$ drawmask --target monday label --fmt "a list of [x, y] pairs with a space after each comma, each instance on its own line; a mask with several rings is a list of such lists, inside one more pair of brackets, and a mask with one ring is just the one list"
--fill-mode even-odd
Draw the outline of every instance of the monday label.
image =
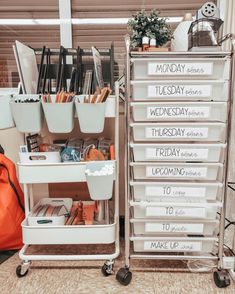
[[168, 97], [172, 98], [176, 97], [177, 98], [189, 97], [202, 98], [210, 97], [211, 95], [211, 85], [192, 85], [176, 84], [178, 85], [172, 84], [167, 84], [163, 85], [148, 85], [148, 97], [151, 98], [151, 97], [155, 98], [168, 98]]
[[158, 216], [166, 217], [164, 216], [171, 217], [188, 217], [203, 218], [207, 215], [205, 213], [206, 211], [204, 207], [196, 207], [192, 208], [186, 207], [175, 207], [171, 206], [161, 207], [148, 206], [150, 207], [146, 207], [146, 216], [152, 217], [154, 216]]
[[201, 128], [197, 127], [196, 128], [184, 127], [146, 127], [145, 130], [145, 138], [180, 138], [199, 139], [203, 139], [208, 138], [208, 127]]
[[149, 119], [162, 118], [192, 118], [190, 119], [195, 118], [195, 119], [202, 118], [208, 118], [210, 114], [210, 107], [199, 107], [171, 106], [163, 106], [159, 107], [151, 106], [152, 107], [147, 107], [147, 118]]
[[151, 75], [180, 75], [178, 76], [185, 75], [211, 75], [212, 73], [213, 67], [213, 63], [209, 62], [204, 63], [200, 63], [190, 62], [192, 63], [186, 62], [188, 63], [180, 62], [149, 62], [148, 65], [148, 74]]
[[170, 166], [157, 166], [159, 167], [151, 166], [147, 166], [146, 169], [146, 177], [162, 177], [187, 178], [202, 178], [206, 177], [207, 173], [207, 167], [180, 167], [174, 166], [176, 167]]
[[145, 241], [144, 244], [144, 250], [163, 251], [187, 251], [191, 252], [196, 251], [201, 251], [202, 247], [202, 244], [203, 243], [194, 241], [194, 242], [174, 241], [165, 240], [161, 240], [157, 241]]
[[203, 232], [204, 225], [203, 224], [183, 223], [146, 223], [145, 226], [145, 232], [150, 232], [148, 233], [155, 232], [161, 232], [180, 233], [193, 233], [202, 234]]
[[208, 149], [204, 148], [198, 149], [191, 148], [163, 147], [157, 147], [153, 148], [146, 148], [145, 151], [145, 155], [146, 159], [175, 159], [196, 160], [207, 159], [208, 155]]
[[170, 197], [201, 197], [201, 198], [205, 197], [206, 193], [206, 188], [204, 187], [192, 187], [178, 186], [174, 186], [164, 185], [162, 186], [146, 186], [145, 190], [145, 194], [146, 196]]

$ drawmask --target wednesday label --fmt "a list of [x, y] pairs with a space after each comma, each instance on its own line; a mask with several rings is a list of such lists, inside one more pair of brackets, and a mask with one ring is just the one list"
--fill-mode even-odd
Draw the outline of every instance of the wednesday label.
[[193, 233], [202, 234], [203, 232], [204, 225], [203, 224], [199, 224], [181, 223], [146, 223], [145, 226], [145, 232], [161, 232], [180, 233]]
[[168, 63], [160, 62], [149, 62], [148, 65], [148, 75], [200, 75], [212, 75], [213, 63], [206, 62], [208, 63], [185, 63], [179, 62], [181, 63], [173, 62], [166, 62]]
[[207, 159], [208, 155], [208, 149], [204, 148], [199, 149], [187, 148], [161, 147], [157, 147], [155, 148], [146, 148], [145, 151], [145, 155], [146, 159], [173, 159], [183, 159], [187, 160], [188, 159], [192, 160]]
[[200, 128], [177, 127], [146, 127], [145, 130], [145, 138], [183, 138], [188, 139], [186, 138], [193, 139], [203, 139], [208, 138], [208, 127]]
[[191, 119], [196, 118], [194, 119], [203, 118], [208, 118], [210, 114], [210, 107], [190, 107], [170, 106], [154, 107], [150, 106], [152, 107], [147, 107], [147, 118], [150, 119], [169, 118], [173, 119], [174, 118], [189, 118]]
[[169, 98], [177, 97], [175, 98], [189, 97], [202, 98], [210, 97], [211, 95], [211, 85], [186, 85], [176, 84], [178, 85], [170, 84], [164, 85], [149, 85], [148, 88], [148, 97], [151, 98], [151, 97], [156, 98], [166, 98], [171, 97]]
[[200, 208], [196, 207], [192, 208], [184, 207], [176, 207], [170, 206], [162, 207], [158, 207], [148, 206], [150, 207], [146, 207], [146, 216], [150, 216], [148, 217], [155, 216], [160, 216], [165, 217], [163, 216], [172, 217], [188, 217], [203, 218], [206, 216], [205, 213], [205, 208], [201, 207]]
[[146, 177], [162, 177], [187, 178], [205, 178], [207, 174], [207, 167], [182, 167], [164, 166], [160, 167], [159, 165], [158, 167], [152, 166], [147, 166], [146, 169]]
[[186, 251], [190, 252], [197, 251], [201, 251], [202, 247], [202, 243], [200, 242], [192, 242], [174, 241], [162, 240], [160, 241], [145, 241], [144, 244], [144, 250], [161, 251]]
[[165, 185], [163, 186], [146, 186], [145, 191], [145, 195], [147, 196], [160, 197], [201, 197], [201, 198], [205, 197], [206, 192], [206, 188], [204, 187], [194, 187], [174, 186], [169, 186]]

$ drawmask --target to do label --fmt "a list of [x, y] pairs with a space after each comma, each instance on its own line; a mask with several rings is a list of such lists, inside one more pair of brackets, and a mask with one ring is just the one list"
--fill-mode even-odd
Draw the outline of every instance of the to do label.
[[203, 232], [204, 225], [203, 224], [185, 223], [146, 223], [145, 226], [145, 232], [163, 232], [168, 233], [166, 232], [175, 233], [193, 233], [202, 234]]
[[164, 185], [162, 186], [146, 186], [145, 190], [145, 194], [146, 196], [165, 197], [201, 197], [201, 198], [205, 197], [206, 192], [206, 188], [204, 187], [193, 187], [175, 186]]
[[187, 217], [204, 218], [205, 216], [205, 208], [203, 207], [192, 207], [194, 208], [188, 207], [176, 207], [170, 206], [162, 207], [148, 206], [150, 207], [146, 207], [146, 216], [152, 217], [155, 216], [160, 217], [158, 216], [166, 217], [164, 216], [171, 217]]

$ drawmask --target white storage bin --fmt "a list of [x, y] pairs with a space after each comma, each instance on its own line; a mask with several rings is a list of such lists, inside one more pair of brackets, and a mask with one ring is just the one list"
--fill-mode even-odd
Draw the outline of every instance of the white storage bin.
[[223, 184], [218, 182], [214, 183], [203, 183], [171, 182], [130, 182], [133, 192], [133, 196], [135, 201], [139, 201], [143, 200], [148, 201], [159, 201], [159, 200], [167, 202], [172, 202], [179, 201], [185, 199], [203, 201], [211, 200], [210, 201], [220, 200], [223, 189]]
[[[86, 179], [90, 196], [92, 200], [107, 200], [112, 198], [113, 191], [114, 173], [114, 166], [112, 162], [109, 163], [108, 161], [104, 161], [100, 162], [90, 162], [86, 164]], [[107, 172], [102, 172], [102, 171], [105, 167], [106, 171], [108, 167], [110, 170]]]
[[10, 105], [11, 95], [0, 95], [0, 129], [2, 129], [11, 128], [15, 126], [11, 111]]
[[186, 180], [191, 180], [189, 181], [198, 180], [196, 181], [203, 180], [207, 181], [216, 180], [221, 181], [223, 174], [223, 165], [219, 163], [136, 163], [130, 162], [133, 171], [134, 179], [153, 179], [151, 180], [159, 179], [163, 180], [163, 179]]
[[142, 201], [140, 202], [136, 202], [130, 201], [130, 206], [133, 206], [134, 218], [146, 218], [171, 219], [177, 220], [182, 219], [212, 219], [210, 220], [216, 219], [218, 209], [222, 206], [222, 202], [210, 203], [188, 203], [184, 202], [180, 203], [175, 203], [167, 202], [169, 203], [155, 202], [146, 202]]
[[[83, 103], [83, 101], [84, 95], [79, 95], [75, 102], [77, 114], [81, 131], [81, 132], [86, 133], [100, 133], [104, 130], [105, 116], [106, 102], [102, 103]], [[79, 103], [77, 99], [81, 100], [80, 101]]]
[[178, 141], [204, 141], [225, 142], [226, 132], [226, 124], [222, 123], [168, 123], [131, 123], [130, 125], [133, 130], [134, 141], [155, 141], [153, 140], [161, 141], [174, 141], [175, 144]]
[[[42, 198], [32, 210], [27, 219], [28, 221], [28, 225], [31, 226], [61, 226], [65, 224], [66, 217], [65, 215], [69, 213], [71, 209], [73, 201], [71, 198]], [[60, 215], [56, 216], [40, 216], [42, 217], [37, 216], [33, 216], [33, 214], [37, 209], [37, 208], [42, 205], [46, 205], [48, 204], [52, 206], [59, 206], [63, 205], [64, 207], [60, 210]]]
[[163, 144], [165, 143], [159, 144], [145, 144], [131, 143], [130, 145], [133, 150], [134, 158], [135, 161], [179, 161], [202, 162], [200, 161], [209, 162], [224, 162], [224, 156], [226, 144]]
[[188, 234], [199, 235], [212, 236], [217, 230], [219, 222], [218, 220], [209, 221], [209, 220], [199, 222], [194, 220], [189, 220], [187, 221], [183, 220], [179, 221], [173, 220], [172, 221], [166, 220], [166, 221], [147, 219], [149, 220], [131, 219], [130, 221], [133, 226], [133, 230], [135, 235], [150, 235], [159, 234], [166, 235], [164, 234], [183, 235], [190, 235]]
[[134, 251], [137, 252], [207, 252], [207, 253], [211, 252], [216, 241], [218, 241], [218, 238], [206, 237], [208, 238], [202, 238], [176, 237], [130, 237], [131, 241], [133, 241], [134, 245]]
[[148, 102], [131, 102], [133, 117], [135, 122], [144, 121], [200, 121], [211, 121], [226, 122], [227, 116], [227, 102]]
[[228, 81], [221, 81], [201, 80], [203, 81], [195, 80], [188, 80], [180, 81], [174, 80], [154, 81], [131, 81], [133, 95], [132, 96], [134, 100], [154, 100], [158, 101], [173, 100], [181, 101], [179, 100], [194, 101], [227, 101], [229, 96], [229, 86]]
[[61, 162], [60, 152], [52, 151], [54, 152], [20, 152], [19, 155], [20, 159], [20, 163], [25, 164], [34, 164], [36, 165], [44, 163], [56, 163]]
[[154, 79], [152, 78], [161, 79], [190, 79], [194, 78], [201, 79], [220, 79], [229, 80], [230, 64], [230, 57], [226, 57], [224, 58], [210, 58], [206, 59], [200, 58], [167, 58], [163, 58], [159, 59], [155, 58], [148, 58], [148, 60], [145, 58], [132, 58], [131, 60], [133, 63], [133, 79]]
[[52, 102], [46, 102], [42, 101], [43, 111], [44, 109], [45, 116], [49, 131], [52, 133], [69, 133], [73, 130], [74, 126], [74, 101], [63, 103], [55, 103], [56, 95], [51, 95]]
[[41, 131], [43, 123], [44, 117], [41, 104], [41, 101], [37, 102], [28, 102], [22, 103], [18, 102], [14, 102], [15, 99], [23, 101], [23, 100], [32, 99], [39, 99], [39, 95], [23, 94], [21, 95], [16, 95], [15, 94], [14, 99], [11, 100], [10, 104], [13, 117], [18, 131], [25, 133], [38, 133]]
[[29, 226], [28, 221], [24, 220], [22, 224], [23, 243], [26, 244], [74, 244], [110, 244], [115, 242], [115, 233], [116, 223], [105, 225], [77, 225], [65, 226], [67, 225], [59, 226]]

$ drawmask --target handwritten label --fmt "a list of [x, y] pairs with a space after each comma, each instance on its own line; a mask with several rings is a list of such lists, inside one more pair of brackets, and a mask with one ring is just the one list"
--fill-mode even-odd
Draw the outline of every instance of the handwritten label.
[[206, 212], [204, 207], [195, 207], [191, 208], [185, 207], [176, 207], [170, 206], [162, 207], [148, 206], [150, 207], [146, 207], [146, 216], [156, 216], [178, 217], [188, 217], [203, 218], [206, 216]]
[[145, 226], [145, 232], [160, 232], [179, 233], [192, 233], [203, 234], [204, 225], [203, 224], [177, 223], [146, 223]]
[[207, 159], [208, 155], [208, 149], [203, 148], [201, 149], [188, 148], [166, 147], [157, 147], [153, 148], [146, 148], [145, 151], [145, 155], [146, 159], [183, 159], [187, 160], [188, 159], [192, 160]]
[[171, 118], [189, 118], [194, 119], [203, 118], [208, 118], [210, 114], [210, 107], [190, 107], [182, 106], [184, 107], [176, 106], [161, 106], [157, 107], [149, 106], [151, 107], [147, 107], [147, 117], [148, 119]]
[[165, 240], [165, 241], [160, 240], [158, 241], [145, 241], [144, 244], [144, 250], [157, 251], [186, 251], [190, 252], [197, 251], [201, 251], [202, 247], [202, 244], [203, 243], [194, 241], [194, 242], [174, 241]]
[[208, 138], [208, 127], [201, 128], [175, 127], [146, 127], [145, 130], [145, 138], [178, 138], [201, 139]]
[[177, 186], [173, 186], [163, 185], [161, 186], [146, 186], [145, 190], [145, 194], [146, 196], [163, 197], [201, 197], [201, 198], [205, 197], [206, 192], [206, 188], [204, 187], [191, 187]]
[[207, 167], [190, 167], [170, 166], [147, 166], [146, 169], [146, 177], [161, 177], [186, 178], [205, 178], [207, 174]]
[[168, 97], [170, 98], [172, 97], [181, 98], [185, 97], [206, 98], [211, 96], [211, 85], [199, 85], [201, 84], [196, 85], [192, 85], [176, 84], [178, 85], [170, 84], [166, 84], [162, 85], [148, 85], [148, 97], [151, 98], [164, 98]]
[[181, 63], [173, 62], [165, 62], [167, 63], [161, 62], [154, 63], [149, 61], [148, 66], [148, 75], [212, 75], [213, 63], [208, 62], [204, 63], [200, 63], [190, 62], [185, 63], [179, 62]]

